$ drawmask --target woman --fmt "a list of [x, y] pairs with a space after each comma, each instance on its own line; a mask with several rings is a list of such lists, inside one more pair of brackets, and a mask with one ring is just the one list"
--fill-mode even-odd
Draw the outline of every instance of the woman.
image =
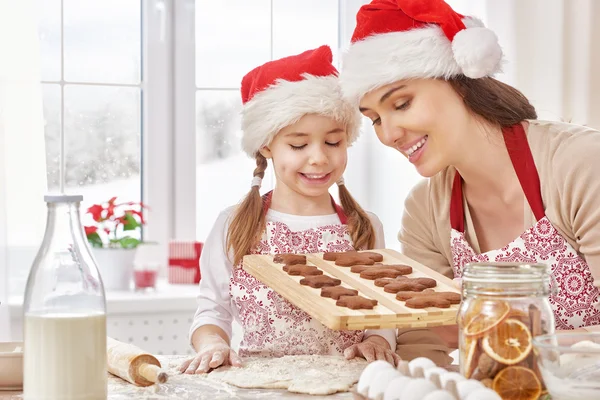
[[399, 240], [406, 255], [450, 277], [461, 278], [465, 263], [480, 261], [539, 262], [549, 264], [557, 283], [557, 293], [550, 298], [555, 314], [557, 330], [590, 329], [600, 324], [599, 290], [600, 280], [600, 180], [596, 175], [600, 168], [600, 132], [584, 126], [537, 120], [535, 109], [519, 91], [491, 77], [500, 70], [502, 54], [495, 35], [477, 20], [459, 15], [441, 0], [422, 2], [414, 0], [375, 0], [359, 10], [351, 47], [345, 55], [340, 78], [345, 96], [358, 103], [362, 114], [371, 119], [380, 142], [401, 152], [427, 180], [417, 185], [407, 197]]

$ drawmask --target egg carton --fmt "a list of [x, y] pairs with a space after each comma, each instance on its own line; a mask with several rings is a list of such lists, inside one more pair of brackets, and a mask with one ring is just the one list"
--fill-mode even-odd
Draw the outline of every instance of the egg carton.
[[491, 389], [486, 387], [479, 381], [472, 379], [467, 379], [457, 372], [451, 372], [443, 368], [437, 367], [433, 361], [422, 356], [409, 362], [405, 361], [400, 362], [397, 368], [386, 362], [380, 360], [370, 363], [363, 372], [356, 387], [352, 392], [355, 400], [501, 400], [500, 396]]

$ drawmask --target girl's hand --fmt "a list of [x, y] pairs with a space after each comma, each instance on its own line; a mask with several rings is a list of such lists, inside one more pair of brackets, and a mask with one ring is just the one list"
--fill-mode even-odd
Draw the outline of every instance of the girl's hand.
[[181, 373], [190, 374], [198, 374], [205, 373], [222, 365], [231, 365], [237, 367], [242, 366], [242, 360], [241, 359], [220, 336], [216, 335], [207, 340], [206, 340], [199, 350], [195, 357], [184, 362], [179, 369]]
[[401, 361], [401, 358], [394, 352], [390, 349], [390, 346], [387, 340], [377, 335], [367, 337], [363, 342], [350, 346], [344, 352], [345, 359], [352, 359], [356, 357], [363, 357], [369, 362], [376, 360], [383, 360], [388, 362], [395, 366]]

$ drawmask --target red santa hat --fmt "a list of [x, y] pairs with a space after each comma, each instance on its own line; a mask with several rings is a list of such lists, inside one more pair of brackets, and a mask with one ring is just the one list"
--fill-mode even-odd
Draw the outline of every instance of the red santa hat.
[[479, 78], [493, 75], [501, 70], [502, 52], [494, 32], [484, 27], [482, 22], [476, 18], [461, 16], [442, 0], [374, 0], [369, 4], [362, 6], [357, 15], [357, 25], [353, 34], [350, 47], [343, 57], [340, 81], [344, 96], [355, 101], [371, 90], [402, 79], [415, 78], [448, 78], [459, 75], [464, 75], [470, 78]]
[[306, 51], [300, 54], [268, 62], [252, 70], [243, 78], [241, 86], [242, 105], [242, 149], [253, 158], [259, 149], [269, 144], [281, 129], [294, 123], [307, 114], [316, 114], [330, 117], [344, 124], [347, 130], [349, 144], [359, 136], [360, 115], [356, 109], [343, 99], [338, 79], [338, 72], [332, 63], [332, 52], [328, 46], [322, 46], [316, 49]]

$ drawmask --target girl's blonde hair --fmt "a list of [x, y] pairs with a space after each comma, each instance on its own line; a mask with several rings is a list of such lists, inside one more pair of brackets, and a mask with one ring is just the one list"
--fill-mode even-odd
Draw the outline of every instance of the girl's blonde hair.
[[[226, 238], [227, 243], [226, 247], [228, 252], [233, 254], [233, 263], [236, 267], [241, 263], [244, 256], [251, 253], [258, 244], [266, 228], [266, 220], [263, 200], [260, 194], [260, 186], [252, 186], [249, 192], [237, 208], [230, 223]], [[348, 219], [348, 227], [354, 248], [364, 250], [373, 248], [375, 244], [375, 232], [370, 219], [367, 214], [351, 195], [345, 185], [343, 184], [338, 186], [341, 205]], [[266, 159], [262, 154], [256, 153], [256, 167], [252, 175], [262, 179], [268, 164]]]

